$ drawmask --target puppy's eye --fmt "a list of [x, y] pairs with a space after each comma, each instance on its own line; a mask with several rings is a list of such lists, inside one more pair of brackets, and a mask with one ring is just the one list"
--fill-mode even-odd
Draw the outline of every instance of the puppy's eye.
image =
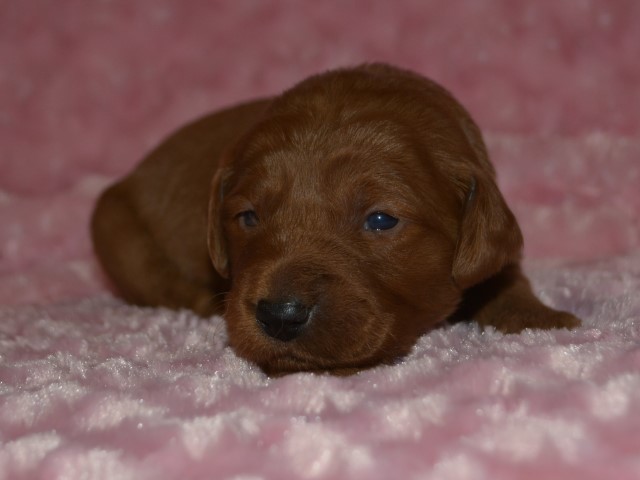
[[389, 230], [395, 227], [398, 223], [398, 219], [390, 215], [383, 212], [377, 212], [370, 214], [367, 218], [365, 224], [365, 230], [374, 231], [378, 231]]
[[247, 210], [238, 214], [237, 217], [241, 225], [245, 227], [256, 227], [259, 223], [257, 215], [255, 211], [251, 210]]

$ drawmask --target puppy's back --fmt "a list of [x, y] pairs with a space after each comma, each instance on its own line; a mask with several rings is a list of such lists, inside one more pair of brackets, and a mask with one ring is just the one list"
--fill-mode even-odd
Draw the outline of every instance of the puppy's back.
[[192, 308], [203, 314], [211, 313], [209, 306], [198, 306], [193, 303], [207, 301], [191, 298], [194, 285], [213, 290], [222, 280], [215, 274], [208, 256], [206, 240], [207, 210], [211, 179], [226, 149], [259, 118], [269, 102], [263, 99], [214, 113], [187, 125], [170, 136], [146, 157], [130, 174], [107, 189], [98, 200], [91, 222], [91, 232], [95, 250], [102, 265], [125, 299], [136, 304], [149, 305], [163, 305], [174, 308]]

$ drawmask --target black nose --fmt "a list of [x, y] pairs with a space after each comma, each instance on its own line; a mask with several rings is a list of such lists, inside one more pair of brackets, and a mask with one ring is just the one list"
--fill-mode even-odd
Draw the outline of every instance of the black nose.
[[257, 305], [256, 314], [256, 318], [263, 331], [270, 336], [281, 341], [289, 341], [299, 336], [310, 317], [311, 309], [296, 300], [272, 303], [266, 300], [260, 300]]

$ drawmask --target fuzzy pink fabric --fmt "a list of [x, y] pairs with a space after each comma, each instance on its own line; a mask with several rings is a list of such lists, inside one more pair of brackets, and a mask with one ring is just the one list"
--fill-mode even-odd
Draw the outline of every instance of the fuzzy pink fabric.
[[[448, 479], [640, 479], [640, 2], [563, 0], [555, 2], [382, 0], [254, 1], [111, 0], [0, 1], [0, 479]], [[229, 351], [222, 318], [202, 320], [189, 313], [128, 306], [114, 298], [92, 255], [86, 223], [98, 191], [128, 170], [169, 131], [199, 115], [226, 104], [281, 91], [312, 72], [377, 59], [417, 70], [447, 86], [472, 112], [485, 132], [503, 189], [522, 225], [526, 240], [526, 268], [544, 302], [580, 315], [585, 324], [575, 331], [532, 331], [507, 336], [469, 324], [446, 327], [424, 336], [405, 362], [344, 378], [299, 374], [273, 380]]]

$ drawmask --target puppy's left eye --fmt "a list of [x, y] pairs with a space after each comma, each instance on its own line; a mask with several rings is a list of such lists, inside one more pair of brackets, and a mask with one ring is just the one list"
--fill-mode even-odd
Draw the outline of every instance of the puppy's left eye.
[[248, 210], [238, 214], [237, 217], [239, 220], [241, 225], [245, 227], [256, 227], [259, 222], [256, 212], [252, 210]]
[[395, 227], [398, 223], [398, 219], [390, 215], [383, 212], [377, 212], [370, 214], [367, 218], [365, 224], [365, 230], [374, 231], [378, 231], [389, 230]]

